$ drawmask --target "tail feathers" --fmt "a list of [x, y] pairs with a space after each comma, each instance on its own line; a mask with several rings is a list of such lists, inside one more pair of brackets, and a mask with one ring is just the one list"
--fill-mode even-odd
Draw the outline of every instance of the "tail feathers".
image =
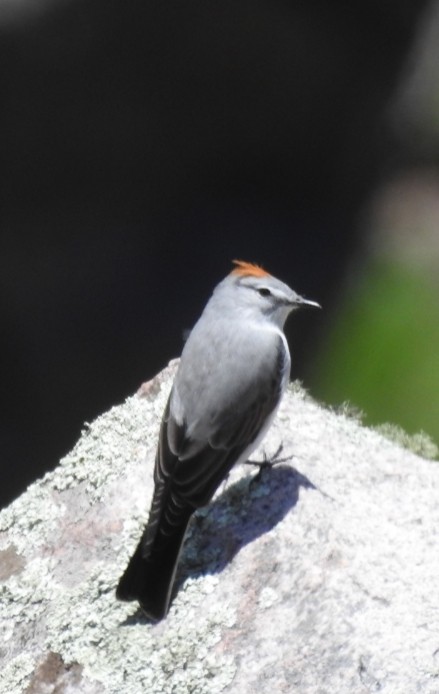
[[180, 524], [175, 528], [171, 537], [161, 537], [145, 554], [145, 540], [146, 530], [119, 583], [116, 592], [117, 598], [124, 601], [138, 600], [143, 611], [151, 620], [158, 621], [165, 617], [168, 611], [178, 560], [191, 514], [189, 511]]

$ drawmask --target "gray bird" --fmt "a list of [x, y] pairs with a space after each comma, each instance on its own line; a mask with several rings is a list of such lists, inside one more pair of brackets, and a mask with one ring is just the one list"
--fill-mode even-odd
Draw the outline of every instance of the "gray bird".
[[261, 441], [273, 419], [288, 382], [290, 373], [290, 355], [283, 327], [289, 312], [301, 306], [320, 306], [315, 302], [306, 300], [260, 267], [243, 261], [234, 261], [235, 268], [215, 289], [200, 318], [191, 332], [183, 350], [179, 366], [162, 420], [154, 470], [155, 487], [148, 522], [138, 546], [118, 584], [116, 596], [122, 600], [137, 600], [146, 615], [156, 621], [165, 617], [168, 611], [178, 560], [189, 521], [195, 510], [209, 502], [221, 482], [235, 464], [246, 461]]

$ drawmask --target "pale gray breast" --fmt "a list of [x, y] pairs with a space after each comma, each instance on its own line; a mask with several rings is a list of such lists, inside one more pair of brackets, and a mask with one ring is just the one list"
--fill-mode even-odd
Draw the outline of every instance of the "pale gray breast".
[[[289, 376], [290, 359], [285, 337], [272, 325], [246, 324], [245, 328], [237, 321], [235, 325], [220, 320], [209, 324], [199, 322], [190, 336], [182, 355], [180, 367], [175, 380], [171, 402], [171, 414], [179, 424], [185, 423], [186, 438], [201, 442], [208, 440], [215, 445], [230, 445], [234, 437], [233, 422], [240, 423], [248, 413], [249, 427], [254, 431], [256, 422], [251, 423], [251, 414], [256, 411], [259, 417], [265, 416], [276, 407]], [[229, 436], [223, 432], [230, 432]]]

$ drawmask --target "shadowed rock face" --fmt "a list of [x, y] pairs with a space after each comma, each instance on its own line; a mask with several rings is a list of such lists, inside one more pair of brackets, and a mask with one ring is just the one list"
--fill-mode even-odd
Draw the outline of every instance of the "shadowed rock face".
[[[2, 390], [6, 421], [0, 442], [10, 472], [1, 492], [9, 499], [37, 475], [32, 466], [44, 471], [73, 444], [83, 422], [125, 396], [180, 352], [182, 331], [191, 327], [212, 286], [224, 275], [234, 256], [259, 261], [304, 293], [322, 300], [328, 312], [347, 260], [357, 243], [356, 217], [391, 150], [383, 115], [413, 40], [424, 2], [298, 2], [167, 2], [78, 0], [44, 4], [47, 10], [10, 23], [0, 14], [3, 104], [0, 112], [2, 249], [0, 254], [2, 343], [0, 361], [5, 365]], [[294, 375], [301, 376], [319, 331], [303, 315], [296, 339]]]
[[298, 691], [308, 694], [324, 690], [348, 694], [358, 691], [435, 693], [437, 638], [435, 583], [439, 567], [435, 547], [438, 516], [439, 469], [436, 464], [413, 455], [348, 417], [321, 409], [299, 389], [289, 391], [263, 446], [269, 455], [283, 442], [285, 452], [294, 454], [291, 463], [264, 472], [258, 481], [246, 465], [234, 470], [211, 504], [196, 514], [184, 548], [173, 603], [166, 619], [152, 626], [131, 603], [117, 603], [114, 594], [116, 583], [140, 535], [152, 494], [154, 454], [160, 419], [175, 371], [175, 364], [163, 372], [143, 392], [98, 418], [56, 469], [0, 513], [0, 551], [10, 567], [1, 574], [0, 624], [5, 635], [0, 651], [4, 690], [38, 692], [45, 686], [68, 687], [69, 692], [158, 693], [189, 690], [200, 692]]

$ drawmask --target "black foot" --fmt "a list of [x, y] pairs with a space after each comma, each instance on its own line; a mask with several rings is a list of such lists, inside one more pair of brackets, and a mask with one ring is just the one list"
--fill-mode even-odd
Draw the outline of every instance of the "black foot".
[[259, 468], [258, 472], [252, 481], [253, 483], [260, 479], [264, 469], [271, 468], [275, 465], [291, 460], [294, 457], [291, 455], [284, 457], [280, 457], [283, 450], [283, 443], [281, 443], [273, 455], [269, 459], [264, 451], [263, 455], [263, 460], [259, 461], [247, 460], [246, 464], [255, 466]]

